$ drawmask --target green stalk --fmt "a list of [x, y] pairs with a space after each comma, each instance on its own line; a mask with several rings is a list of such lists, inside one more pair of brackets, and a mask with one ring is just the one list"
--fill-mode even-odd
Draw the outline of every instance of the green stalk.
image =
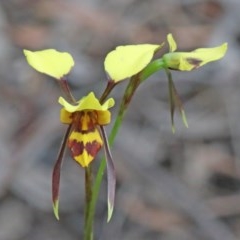
[[88, 220], [89, 216], [90, 204], [92, 197], [92, 171], [91, 164], [85, 168], [85, 207], [84, 222], [85, 226], [84, 227], [84, 240], [92, 240], [93, 238], [93, 223], [90, 223], [90, 228], [88, 231], [90, 232], [85, 231], [87, 230], [87, 225], [86, 227]]
[[[158, 59], [153, 61], [140, 73], [132, 77], [126, 89], [115, 121], [109, 136], [109, 143], [110, 147], [112, 146], [119, 130], [122, 124], [123, 119], [128, 106], [138, 86], [145, 80], [156, 72], [164, 68], [164, 63], [162, 59]], [[89, 207], [89, 215], [87, 220], [86, 229], [85, 229], [88, 236], [90, 236], [92, 229], [96, 206], [97, 201], [103, 176], [106, 166], [106, 161], [104, 157], [101, 161], [94, 183], [92, 190], [92, 196], [91, 201]], [[105, 100], [115, 85], [108, 84], [108, 85], [103, 94], [100, 100], [101, 104]]]
[[[90, 225], [93, 223], [94, 213], [95, 215], [96, 204], [98, 197], [102, 180], [105, 171], [106, 165], [106, 161], [104, 157], [101, 161], [97, 174], [95, 180], [92, 190], [92, 198], [90, 204], [89, 214], [86, 231], [89, 233], [92, 226]], [[119, 129], [121, 125], [123, 116], [118, 116], [114, 124], [113, 128], [109, 137], [109, 144], [111, 147], [113, 143]]]
[[[130, 81], [125, 91], [125, 93], [120, 106], [119, 111], [111, 131], [109, 138], [109, 143], [110, 147], [112, 146], [119, 130], [122, 124], [123, 119], [128, 106], [133, 95], [135, 91], [140, 83], [140, 79], [138, 75], [135, 75]], [[87, 226], [87, 230], [85, 231], [89, 232], [91, 227], [91, 224], [93, 221], [94, 216], [96, 207], [97, 200], [99, 193], [102, 180], [106, 166], [106, 161], [104, 157], [101, 161], [96, 177], [92, 190], [92, 198], [90, 203], [89, 216]]]
[[142, 83], [144, 81], [148, 78], [155, 73], [165, 68], [166, 68], [166, 66], [162, 58], [158, 59], [157, 59], [148, 64], [142, 71], [140, 76], [141, 80]]
[[[91, 178], [92, 172], [91, 168], [90, 170], [85, 169], [85, 186], [86, 196], [85, 203], [86, 201], [85, 207], [86, 207], [85, 211], [84, 228], [84, 240], [93, 240], [93, 228], [95, 208], [96, 202], [98, 195], [98, 191], [97, 193], [92, 186], [92, 180]], [[117, 84], [118, 83], [116, 83], [112, 81], [108, 81], [108, 83], [100, 99], [100, 103], [103, 103], [106, 99], [110, 93]], [[101, 161], [100, 167], [98, 171], [99, 173], [101, 168], [102, 168], [103, 173], [106, 167], [106, 161], [104, 160], [105, 161]], [[101, 176], [97, 175], [95, 182], [99, 182], [101, 185], [101, 182], [102, 178], [98, 180], [98, 178]], [[100, 185], [99, 185], [98, 190], [99, 192], [100, 186]], [[95, 201], [92, 199], [96, 199]], [[92, 207], [93, 203], [94, 202], [94, 206], [93, 205]], [[90, 163], [89, 168], [91, 165]]]

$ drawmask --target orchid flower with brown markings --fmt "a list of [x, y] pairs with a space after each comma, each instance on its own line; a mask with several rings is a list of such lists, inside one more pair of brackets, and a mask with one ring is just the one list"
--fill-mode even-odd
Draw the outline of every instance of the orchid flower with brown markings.
[[58, 209], [59, 203], [59, 193], [60, 171], [63, 158], [62, 149], [67, 145], [71, 152], [72, 158], [83, 167], [87, 167], [93, 161], [100, 149], [104, 146], [107, 164], [108, 184], [108, 215], [111, 216], [112, 214], [114, 202], [116, 177], [113, 162], [104, 128], [104, 126], [110, 123], [111, 119], [111, 114], [108, 109], [115, 105], [113, 98], [108, 99], [105, 103], [101, 104], [92, 91], [89, 94], [81, 99], [74, 105], [68, 102], [62, 97], [59, 98], [59, 102], [63, 107], [60, 112], [60, 121], [65, 124], [69, 124], [69, 129], [66, 134], [56, 163], [53, 172], [53, 183], [52, 187], [53, 195], [53, 207], [56, 218], [59, 219]]
[[86, 96], [77, 101], [73, 97], [67, 83], [67, 76], [74, 65], [74, 61], [71, 55], [66, 52], [60, 52], [54, 49], [47, 49], [45, 50], [35, 51], [25, 50], [23, 51], [30, 66], [40, 72], [48, 75], [58, 80], [60, 86], [68, 99], [68, 101], [61, 97], [59, 98], [59, 102], [62, 106], [60, 113], [60, 121], [65, 124], [69, 125], [63, 139], [53, 171], [52, 180], [52, 196], [54, 213], [57, 219], [59, 219], [59, 196], [60, 174], [61, 167], [66, 146], [68, 146], [71, 152], [72, 158], [82, 167], [87, 168], [88, 166], [95, 158], [100, 149], [104, 146], [106, 158], [107, 166], [108, 194], [108, 222], [110, 219], [114, 208], [115, 190], [116, 180], [115, 171], [107, 137], [105, 131], [104, 126], [110, 123], [111, 119], [111, 114], [108, 109], [115, 105], [114, 99], [110, 98], [102, 104], [95, 96], [93, 92], [91, 92]]

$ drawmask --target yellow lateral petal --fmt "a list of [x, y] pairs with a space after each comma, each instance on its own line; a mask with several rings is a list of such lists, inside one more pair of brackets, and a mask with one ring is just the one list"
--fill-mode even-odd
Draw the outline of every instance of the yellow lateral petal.
[[23, 50], [25, 56], [30, 66], [32, 67], [36, 70], [40, 72], [48, 75], [57, 79], [59, 79], [70, 72], [71, 69], [74, 65], [74, 61], [72, 57], [69, 53], [56, 51], [55, 49], [45, 49], [47, 50], [35, 51]]
[[97, 111], [97, 124], [100, 125], [106, 125], [110, 123], [111, 119], [111, 115], [110, 111]]
[[142, 70], [150, 62], [153, 57], [155, 51], [159, 48], [160, 48], [160, 45], [145, 44], [141, 44], [139, 45], [134, 45], [120, 46], [118, 47], [107, 55], [104, 62], [105, 71], [109, 74], [110, 78], [114, 81], [120, 81], [130, 77], [136, 74]]
[[70, 113], [63, 108], [60, 110], [60, 121], [65, 124], [69, 124], [72, 123], [72, 113]]

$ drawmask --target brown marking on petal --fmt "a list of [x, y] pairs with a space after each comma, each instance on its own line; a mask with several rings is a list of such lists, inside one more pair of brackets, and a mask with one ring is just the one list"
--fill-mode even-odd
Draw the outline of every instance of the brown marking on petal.
[[193, 70], [194, 69], [195, 69], [199, 67], [202, 62], [202, 60], [201, 59], [193, 58], [188, 58], [186, 59], [188, 63], [194, 66]]
[[97, 113], [96, 111], [84, 110], [86, 111], [82, 111], [76, 112], [74, 113], [73, 118], [74, 130], [82, 133], [83, 134], [89, 133], [94, 131], [97, 124]]
[[100, 144], [102, 143], [100, 143], [95, 140], [92, 142], [87, 142], [85, 146], [85, 148], [89, 155], [93, 156], [94, 158], [100, 149], [102, 145]]
[[95, 127], [97, 123], [97, 112], [95, 111], [86, 111], [87, 116], [89, 120], [88, 123], [88, 129], [95, 129]]
[[83, 142], [79, 142], [74, 139], [75, 140], [69, 140], [68, 143], [68, 147], [70, 148], [72, 155], [73, 159], [76, 156], [78, 156], [82, 154], [84, 150], [84, 146]]

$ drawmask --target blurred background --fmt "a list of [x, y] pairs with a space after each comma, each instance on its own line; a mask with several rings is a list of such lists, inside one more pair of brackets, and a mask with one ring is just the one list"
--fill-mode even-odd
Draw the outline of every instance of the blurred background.
[[[56, 82], [51, 78], [36, 72], [27, 65], [21, 49], [38, 50], [48, 48], [71, 52], [75, 60], [75, 66], [70, 75], [70, 85], [77, 99], [93, 90], [99, 96], [105, 87], [106, 77], [103, 66], [103, 61], [107, 53], [118, 45], [142, 43], [160, 43], [166, 40], [167, 33], [172, 32], [177, 42], [179, 49], [189, 51], [199, 47], [215, 46], [228, 41], [229, 49], [225, 58], [220, 61], [212, 63], [192, 72], [173, 72], [173, 79], [184, 104], [190, 128], [185, 129], [177, 111], [175, 120], [176, 124], [176, 133], [172, 135], [169, 112], [167, 80], [164, 74], [160, 73], [154, 75], [140, 87], [131, 104], [124, 123], [112, 150], [117, 171], [118, 182], [115, 213], [111, 222], [106, 224], [106, 178], [103, 183], [96, 213], [96, 239], [153, 240], [235, 240], [240, 238], [240, 83], [240, 53], [240, 0], [90, 0], [86, 1], [82, 0], [1, 0], [0, 5], [0, 174], [0, 240], [82, 240], [83, 227], [84, 191], [84, 171], [66, 154], [64, 165], [62, 170], [60, 204], [60, 221], [55, 220], [52, 212], [51, 193], [51, 174], [61, 140], [66, 127], [59, 122], [59, 107], [57, 100], [61, 93]], [[113, 96], [119, 101], [126, 85], [126, 80], [113, 92]], [[101, 154], [93, 164], [97, 170]], [[167, 44], [162, 52], [168, 51]], [[113, 115], [118, 111], [116, 105]]]

